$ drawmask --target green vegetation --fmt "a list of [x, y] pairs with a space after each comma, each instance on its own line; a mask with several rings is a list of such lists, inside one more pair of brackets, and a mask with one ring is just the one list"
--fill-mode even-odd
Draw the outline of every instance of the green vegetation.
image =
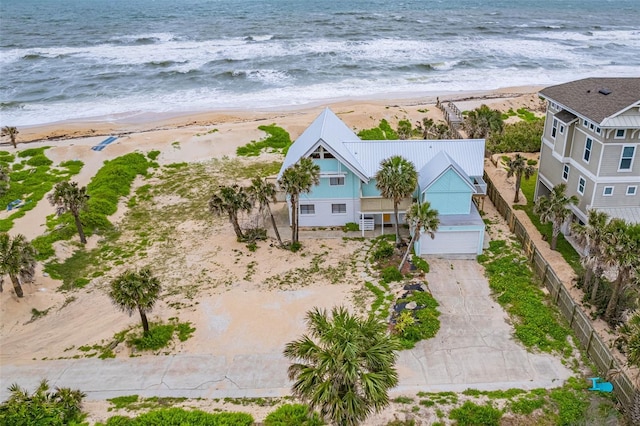
[[369, 129], [364, 129], [357, 133], [358, 137], [363, 140], [398, 140], [399, 138], [398, 133], [393, 130], [386, 119], [382, 119], [377, 127]]
[[259, 156], [262, 152], [286, 154], [292, 142], [289, 133], [274, 124], [267, 126], [260, 126], [257, 128], [267, 133], [267, 137], [259, 141], [253, 141], [241, 147], [237, 148], [236, 153], [239, 156]]
[[105, 426], [146, 426], [151, 425], [174, 426], [195, 425], [218, 426], [249, 426], [253, 424], [254, 420], [252, 416], [246, 413], [208, 413], [198, 410], [185, 410], [181, 408], [163, 408], [154, 410], [141, 414], [134, 418], [123, 416], [114, 416], [108, 419]]
[[161, 151], [157, 150], [151, 150], [147, 155], [147, 156], [151, 161], [155, 161], [159, 156], [161, 153]]
[[494, 407], [490, 403], [483, 405], [478, 405], [472, 402], [467, 401], [460, 407], [453, 409], [450, 414], [450, 418], [457, 421], [456, 425], [467, 426], [475, 426], [479, 425], [488, 426], [499, 426], [502, 415], [502, 411]]
[[359, 231], [360, 229], [358, 224], [353, 222], [349, 222], [345, 224], [343, 228], [343, 232], [352, 232]]
[[27, 211], [33, 209], [46, 193], [50, 191], [56, 183], [69, 179], [73, 175], [79, 172], [83, 164], [79, 161], [69, 161], [61, 163], [57, 167], [52, 167], [53, 162], [45, 156], [44, 151], [50, 147], [40, 147], [21, 151], [17, 154], [17, 158], [5, 151], [0, 156], [0, 164], [8, 168], [9, 182], [8, 188], [0, 197], [0, 205], [3, 209], [11, 202], [15, 200], [23, 200], [22, 204], [15, 208], [13, 213], [4, 219], [0, 219], [0, 232], [7, 232], [12, 228], [14, 220], [25, 215]]
[[410, 349], [414, 347], [417, 342], [432, 338], [436, 335], [440, 328], [440, 323], [439, 319], [440, 313], [437, 309], [439, 305], [430, 293], [422, 291], [414, 291], [411, 295], [396, 302], [397, 304], [415, 302], [416, 308], [412, 310], [406, 309], [402, 311], [396, 318], [395, 330], [403, 348]]
[[477, 258], [484, 266], [489, 279], [490, 287], [495, 295], [497, 300], [507, 310], [514, 323], [515, 335], [527, 348], [536, 348], [544, 352], [556, 352], [565, 356], [570, 356], [572, 349], [568, 339], [572, 334], [569, 328], [564, 325], [556, 308], [549, 305], [546, 301], [545, 295], [535, 283], [535, 279], [526, 258], [521, 255], [519, 250], [507, 245], [507, 241], [490, 241], [490, 248]]
[[511, 109], [506, 113], [502, 114], [502, 118], [505, 120], [510, 117], [516, 116], [523, 121], [528, 122], [533, 122], [544, 121], [542, 117], [537, 117], [534, 113], [530, 111], [525, 108], [520, 108], [515, 111]]
[[382, 282], [388, 283], [400, 281], [404, 280], [404, 275], [394, 266], [390, 266], [381, 270], [380, 275]]
[[424, 259], [414, 254], [415, 255], [412, 255], [411, 263], [419, 270], [424, 273], [429, 273], [430, 267], [428, 262]]
[[286, 404], [281, 406], [274, 411], [268, 414], [264, 422], [264, 426], [320, 426], [325, 424], [320, 418], [317, 413], [311, 413], [308, 406], [301, 404]]
[[137, 334], [129, 337], [127, 344], [134, 347], [138, 350], [143, 351], [147, 350], [156, 351], [168, 347], [171, 342], [177, 337], [182, 342], [190, 338], [195, 330], [189, 322], [179, 323], [175, 318], [166, 324], [158, 323], [150, 323], [149, 334]]
[[[533, 212], [535, 203], [534, 202], [535, 187], [537, 180], [537, 170], [529, 180], [523, 180], [521, 186], [521, 190], [526, 198], [527, 202], [526, 206], [514, 206], [514, 209], [523, 209], [533, 224], [547, 241], [551, 241], [552, 233], [552, 224], [548, 223], [542, 224], [539, 216]], [[557, 241], [556, 249], [574, 270], [579, 277], [583, 272], [583, 268], [580, 261], [580, 257], [571, 244], [565, 239], [563, 234], [559, 234]]]
[[536, 120], [531, 122], [525, 121], [521, 121], [514, 123], [506, 124], [501, 133], [492, 133], [487, 140], [487, 149], [493, 153], [516, 152], [540, 152], [541, 140], [544, 124], [544, 120]]

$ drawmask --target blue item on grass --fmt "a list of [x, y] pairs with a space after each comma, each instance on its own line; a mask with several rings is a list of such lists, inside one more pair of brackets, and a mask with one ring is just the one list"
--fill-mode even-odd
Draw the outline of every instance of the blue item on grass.
[[592, 382], [592, 387], [588, 389], [594, 391], [608, 392], [610, 392], [609, 393], [613, 391], [613, 384], [609, 382], [604, 381], [603, 382], [601, 378], [598, 377], [594, 378], [589, 378]]

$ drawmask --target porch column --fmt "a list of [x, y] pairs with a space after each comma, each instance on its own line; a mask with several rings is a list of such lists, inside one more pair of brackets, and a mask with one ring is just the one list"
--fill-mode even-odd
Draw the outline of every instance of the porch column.
[[361, 211], [360, 214], [360, 220], [361, 234], [364, 239], [365, 234], [364, 219], [364, 215]]
[[384, 219], [384, 213], [381, 213], [381, 235], [384, 235], [384, 224], [385, 226]]

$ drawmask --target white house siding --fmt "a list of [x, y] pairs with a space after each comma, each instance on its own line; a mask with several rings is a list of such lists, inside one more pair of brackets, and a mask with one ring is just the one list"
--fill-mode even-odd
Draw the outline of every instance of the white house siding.
[[428, 235], [421, 236], [420, 249], [422, 255], [456, 255], [460, 254], [471, 255], [480, 254], [482, 251], [482, 246], [484, 230], [468, 231], [459, 231], [453, 230], [451, 231], [439, 231], [435, 233], [435, 238], [431, 239]]
[[[314, 205], [315, 214], [299, 214], [299, 226], [304, 227], [317, 227], [342, 226], [349, 222], [353, 222], [357, 223], [359, 220], [359, 216], [358, 212], [360, 208], [359, 204], [359, 200], [349, 199], [335, 199], [331, 200], [325, 199], [311, 199], [301, 198], [300, 205]], [[346, 213], [332, 213], [332, 204], [346, 204]]]

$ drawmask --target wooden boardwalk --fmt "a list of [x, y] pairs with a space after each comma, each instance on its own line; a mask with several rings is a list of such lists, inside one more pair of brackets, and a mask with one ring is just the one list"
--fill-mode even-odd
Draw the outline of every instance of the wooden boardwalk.
[[464, 119], [460, 111], [453, 102], [449, 101], [441, 101], [438, 105], [442, 111], [449, 127], [457, 131], [463, 126]]

